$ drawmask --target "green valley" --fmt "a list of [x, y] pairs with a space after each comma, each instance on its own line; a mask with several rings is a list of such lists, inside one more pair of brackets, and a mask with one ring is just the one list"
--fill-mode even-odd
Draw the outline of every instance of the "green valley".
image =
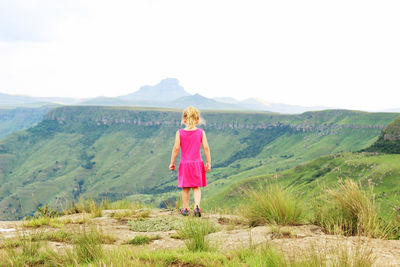
[[243, 191], [248, 188], [268, 183], [277, 183], [285, 187], [290, 187], [295, 193], [297, 197], [310, 204], [310, 200], [318, 201], [318, 198], [323, 195], [326, 188], [331, 188], [336, 186], [338, 180], [351, 179], [358, 181], [366, 188], [373, 186], [376, 199], [381, 206], [382, 212], [387, 215], [400, 210], [400, 155], [371, 153], [371, 152], [354, 153], [346, 152], [321, 157], [312, 161], [278, 173], [277, 174], [261, 175], [242, 180], [226, 188], [219, 194], [207, 199], [207, 205], [209, 208], [218, 207], [226, 208], [231, 206], [235, 203], [242, 201]]
[[[69, 106], [54, 109], [47, 113], [42, 121], [32, 128], [12, 134], [0, 140], [0, 220], [19, 219], [34, 212], [38, 205], [49, 203], [54, 206], [60, 206], [71, 200], [76, 200], [80, 197], [115, 200], [127, 197], [133, 200], [152, 202], [158, 205], [165, 199], [173, 202], [179, 192], [177, 188], [177, 173], [168, 171], [169, 158], [176, 130], [181, 127], [180, 122], [181, 111], [171, 109], [82, 106]], [[208, 177], [209, 186], [204, 190], [204, 197], [209, 199], [209, 205], [219, 206], [221, 199], [228, 203], [226, 197], [231, 189], [235, 190], [236, 183], [251, 177], [276, 173], [297, 172], [288, 169], [325, 155], [342, 152], [357, 151], [368, 147], [376, 141], [385, 127], [399, 116], [395, 113], [372, 113], [342, 110], [328, 110], [294, 115], [286, 115], [262, 112], [216, 111], [202, 112], [206, 124], [201, 127], [206, 130], [211, 149], [213, 168]], [[314, 193], [311, 189], [306, 194]]]
[[324, 195], [325, 189], [337, 186], [339, 180], [351, 179], [358, 182], [365, 188], [372, 187], [377, 201], [380, 204], [382, 212], [387, 216], [394, 214], [400, 213], [400, 149], [400, 118], [397, 118], [384, 129], [377, 141], [370, 146], [360, 152], [354, 152], [336, 153], [331, 155], [323, 156], [312, 161], [275, 174], [254, 176], [240, 181], [225, 189], [207, 200], [207, 204], [209, 208], [221, 207], [224, 208], [230, 207], [235, 203], [242, 200], [244, 190], [266, 184], [272, 184], [276, 183], [295, 192], [297, 197], [305, 201], [305, 203], [311, 204], [310, 200], [318, 201], [318, 199]]
[[43, 119], [43, 116], [52, 108], [54, 108], [54, 104], [53, 106], [44, 106], [36, 108], [25, 107], [9, 108], [0, 108], [0, 138], [19, 130], [22, 130], [31, 127]]

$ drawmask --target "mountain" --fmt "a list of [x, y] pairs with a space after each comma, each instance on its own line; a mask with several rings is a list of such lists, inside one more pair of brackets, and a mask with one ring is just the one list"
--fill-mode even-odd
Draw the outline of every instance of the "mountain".
[[219, 102], [213, 99], [207, 98], [198, 94], [194, 94], [196, 95], [185, 96], [177, 99], [168, 103], [167, 104], [168, 107], [177, 108], [184, 108], [191, 105], [196, 107], [200, 109], [219, 110], [238, 110], [242, 109], [240, 106], [233, 104]]
[[82, 100], [78, 98], [56, 97], [35, 97], [35, 99], [39, 101], [44, 102], [52, 103], [60, 105], [72, 105], [77, 104]]
[[44, 115], [51, 109], [56, 106], [44, 106], [37, 108], [29, 108], [21, 107], [10, 109], [12, 108], [6, 109], [0, 109], [0, 138], [12, 133], [16, 131], [22, 130], [33, 126], [37, 123], [42, 120]]
[[[107, 198], [115, 200], [127, 197], [132, 200], [157, 203], [175, 197], [179, 192], [176, 187], [176, 172], [171, 172], [167, 169], [176, 130], [181, 127], [181, 111], [159, 108], [108, 107], [88, 106], [65, 106], [48, 111], [40, 123], [29, 129], [17, 132], [0, 139], [0, 219], [19, 219], [34, 212], [38, 204], [50, 203], [54, 206], [59, 206], [82, 197]], [[218, 194], [233, 183], [253, 176], [273, 173], [281, 171], [324, 155], [346, 151], [358, 151], [374, 143], [384, 128], [400, 114], [388, 113], [372, 113], [338, 110], [312, 112], [296, 115], [287, 115], [258, 112], [224, 111], [206, 111], [201, 112], [206, 122], [202, 127], [206, 130], [212, 153], [213, 169], [207, 176], [209, 186], [204, 189], [204, 196], [208, 198]]]
[[240, 106], [218, 102], [212, 99], [207, 98], [197, 94], [194, 95], [192, 95], [181, 97], [172, 101], [163, 101], [165, 102], [146, 100], [126, 100], [119, 98], [114, 98], [100, 97], [86, 100], [79, 103], [81, 105], [113, 106], [126, 106], [135, 107], [142, 106], [140, 107], [171, 108], [177, 108], [181, 109], [185, 108], [190, 105], [195, 106], [200, 109], [215, 110], [235, 110], [242, 109]]
[[390, 109], [386, 109], [381, 112], [400, 112], [400, 108], [394, 108]]
[[35, 97], [20, 95], [16, 95], [0, 93], [0, 107], [37, 107], [49, 105], [56, 105], [75, 104], [79, 102], [79, 99], [72, 98], [52, 97]]
[[167, 102], [172, 101], [181, 97], [187, 96], [191, 95], [184, 90], [184, 89], [179, 83], [178, 79], [172, 78], [162, 79], [162, 81], [156, 85], [152, 86], [149, 85], [143, 86], [136, 92], [127, 95], [121, 96], [119, 98], [130, 101], [134, 100], [138, 101], [139, 100], [151, 101], [162, 102]]
[[382, 132], [380, 136], [377, 141], [364, 151], [374, 152], [376, 152], [391, 153], [400, 154], [400, 117], [399, 117], [387, 126]]
[[237, 104], [240, 102], [236, 99], [231, 97], [214, 97], [213, 99], [219, 102], [233, 104]]
[[79, 105], [88, 105], [107, 106], [133, 106], [134, 104], [130, 101], [125, 100], [115, 97], [95, 97], [97, 98], [92, 98], [84, 100], [83, 99], [80, 103], [79, 101]]
[[0, 105], [11, 107], [21, 106], [38, 107], [51, 104], [50, 103], [61, 105], [90, 105], [113, 106], [129, 106], [152, 107], [184, 108], [189, 105], [194, 105], [201, 109], [230, 110], [254, 110], [265, 111], [288, 114], [297, 114], [309, 111], [323, 110], [328, 108], [319, 106], [307, 107], [274, 103], [269, 103], [260, 99], [254, 98], [250, 98], [240, 101], [230, 97], [220, 97], [212, 99], [196, 94], [192, 95], [185, 91], [176, 78], [168, 78], [161, 80], [158, 84], [153, 86], [149, 85], [143, 86], [137, 91], [126, 95], [115, 97], [100, 97], [81, 99], [49, 97], [34, 97], [0, 94]]
[[328, 109], [327, 107], [319, 106], [306, 107], [304, 106], [290, 105], [278, 103], [270, 103], [258, 98], [248, 98], [238, 103], [240, 106], [246, 109], [259, 110], [269, 111], [272, 112], [288, 114], [298, 114], [309, 111], [313, 111], [324, 110]]
[[21, 95], [12, 95], [8, 94], [0, 93], [0, 106], [11, 106], [16, 105], [27, 104], [35, 102], [37, 102], [37, 100], [35, 98], [27, 96]]
[[228, 97], [215, 97], [213, 99], [219, 102], [233, 104], [243, 109], [248, 110], [258, 110], [272, 112], [276, 113], [291, 114], [298, 114], [309, 111], [313, 111], [326, 110], [331, 108], [320, 106], [314, 106], [308, 107], [295, 105], [291, 105], [278, 103], [270, 103], [264, 100], [257, 98], [250, 98], [240, 101], [234, 98]]

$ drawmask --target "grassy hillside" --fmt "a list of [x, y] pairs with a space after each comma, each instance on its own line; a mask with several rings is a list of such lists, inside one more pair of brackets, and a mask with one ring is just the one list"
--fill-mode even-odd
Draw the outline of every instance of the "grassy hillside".
[[[37, 205], [48, 203], [59, 205], [65, 201], [82, 197], [107, 198], [114, 200], [129, 196], [135, 200], [159, 202], [164, 199], [173, 199], [179, 192], [177, 188], [177, 173], [168, 171], [169, 158], [176, 130], [181, 127], [180, 122], [181, 112], [176, 110], [114, 107], [78, 107], [59, 107], [46, 114], [44, 120], [34, 127], [8, 136], [0, 141], [0, 219], [17, 219], [30, 214], [35, 210]], [[233, 183], [252, 176], [271, 173], [289, 168], [327, 154], [345, 151], [356, 151], [369, 146], [375, 141], [384, 127], [396, 118], [399, 114], [383, 113], [372, 113], [338, 110], [310, 112], [298, 115], [283, 115], [267, 113], [223, 112], [203, 112], [206, 123], [203, 127], [207, 132], [213, 159], [213, 170], [208, 176], [209, 185], [205, 190], [205, 197], [216, 195]]]
[[366, 151], [370, 151], [388, 153], [393, 153], [400, 154], [400, 117], [399, 117], [387, 126], [382, 132], [382, 133], [379, 138], [375, 143], [365, 150]]
[[360, 182], [364, 187], [373, 186], [377, 201], [381, 204], [382, 211], [387, 215], [396, 210], [400, 210], [400, 155], [395, 154], [357, 153], [350, 153], [349, 152], [330, 155], [321, 157], [308, 163], [299, 165], [291, 169], [280, 172], [276, 174], [262, 175], [249, 178], [236, 183], [226, 188], [219, 194], [215, 195], [207, 200], [207, 207], [232, 207], [242, 200], [242, 194], [245, 189], [251, 186], [257, 186], [264, 183], [277, 183], [285, 187], [290, 187], [294, 189], [296, 196], [304, 200], [308, 203], [312, 201], [317, 201], [326, 188], [330, 187], [334, 187], [339, 179], [345, 179], [349, 178]]
[[19, 130], [26, 129], [32, 126], [41, 121], [43, 117], [50, 109], [56, 107], [44, 106], [46, 107], [34, 108], [28, 108], [22, 107], [16, 108], [10, 109], [12, 108], [6, 108], [0, 109], [0, 138]]

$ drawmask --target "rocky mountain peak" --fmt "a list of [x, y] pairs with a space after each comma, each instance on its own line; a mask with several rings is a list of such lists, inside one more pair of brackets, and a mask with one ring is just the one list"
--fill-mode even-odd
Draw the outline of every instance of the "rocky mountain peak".
[[179, 84], [179, 80], [175, 78], [167, 78], [162, 80], [158, 84], [154, 85], [147, 85], [143, 86], [137, 91], [133, 93], [119, 97], [125, 100], [129, 100], [136, 101], [134, 100], [156, 101], [172, 101], [181, 97], [191, 95], [185, 91], [183, 87]]

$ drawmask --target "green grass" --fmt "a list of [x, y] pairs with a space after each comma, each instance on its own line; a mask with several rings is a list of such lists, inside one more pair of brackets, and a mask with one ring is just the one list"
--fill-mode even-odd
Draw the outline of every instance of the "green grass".
[[185, 241], [186, 248], [190, 251], [208, 251], [212, 248], [207, 238], [208, 234], [216, 232], [219, 230], [214, 224], [209, 221], [205, 219], [197, 218], [186, 218], [181, 228], [179, 228], [177, 232], [180, 237]]
[[269, 185], [260, 185], [259, 187], [247, 189], [245, 193], [243, 205], [240, 210], [242, 214], [248, 221], [249, 226], [255, 226], [267, 223], [283, 225], [297, 225], [303, 223], [305, 214], [304, 208], [300, 200], [294, 197], [293, 191], [281, 188], [278, 184], [271, 184]]
[[43, 226], [49, 226], [59, 228], [66, 224], [58, 218], [45, 217], [41, 217], [39, 218], [34, 218], [29, 220], [25, 220], [23, 223], [24, 228], [25, 227], [29, 227], [36, 228]]
[[104, 253], [102, 245], [102, 235], [97, 229], [93, 228], [87, 231], [84, 227], [81, 234], [75, 237], [73, 244], [73, 250], [76, 256], [79, 260], [79, 262], [88, 263], [102, 257]]

